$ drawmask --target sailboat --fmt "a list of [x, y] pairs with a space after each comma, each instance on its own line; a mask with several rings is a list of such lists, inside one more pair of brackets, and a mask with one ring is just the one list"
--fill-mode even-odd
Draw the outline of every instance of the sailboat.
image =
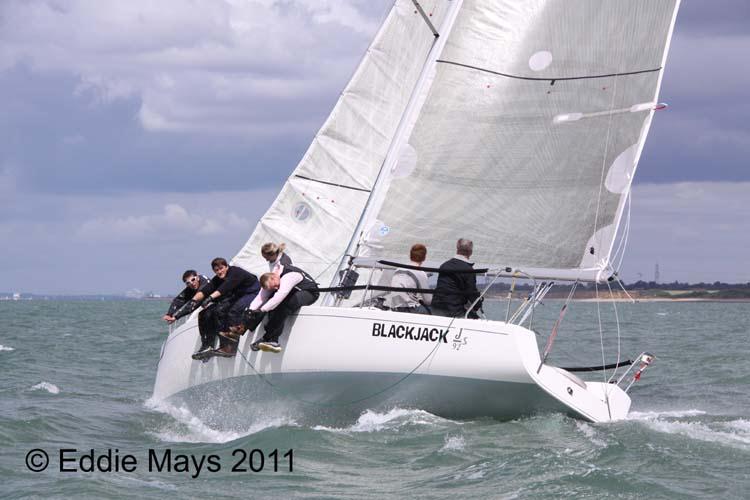
[[[543, 411], [560, 411], [596, 423], [626, 418], [632, 402], [627, 391], [654, 359], [644, 352], [619, 377], [599, 382], [585, 381], [571, 371], [547, 363], [556, 328], [541, 351], [529, 319], [553, 283], [605, 283], [616, 278], [616, 258], [623, 236], [622, 224], [636, 167], [656, 109], [665, 64], [680, 0], [396, 0], [328, 119], [233, 263], [259, 275], [268, 269], [259, 251], [265, 241], [285, 242], [293, 261], [323, 284], [341, 288], [324, 294], [314, 305], [304, 307], [284, 326], [282, 353], [252, 352], [250, 344], [261, 337], [263, 328], [242, 338], [236, 358], [214, 358], [203, 364], [189, 357], [198, 348], [197, 313], [171, 332], [161, 350], [153, 398], [165, 399], [192, 388], [236, 378], [273, 387], [279, 395], [311, 404], [368, 408], [394, 404], [418, 408], [446, 417], [511, 417]], [[477, 268], [485, 268], [485, 281], [528, 280], [534, 291], [502, 320], [455, 318], [397, 312], [372, 307], [374, 296], [417, 241], [428, 246], [428, 268], [453, 257], [457, 238], [473, 239]]]

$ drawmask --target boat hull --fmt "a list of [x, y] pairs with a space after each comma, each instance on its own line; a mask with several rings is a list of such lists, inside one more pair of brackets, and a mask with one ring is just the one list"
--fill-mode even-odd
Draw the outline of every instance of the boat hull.
[[163, 346], [154, 389], [154, 399], [165, 399], [193, 387], [234, 378], [244, 378], [243, 382], [263, 384], [280, 398], [312, 406], [357, 410], [382, 406], [401, 406], [419, 408], [441, 416], [464, 418], [482, 416], [509, 418], [545, 411], [561, 411], [592, 421], [606, 421], [625, 417], [631, 401], [616, 385], [585, 382], [560, 369], [545, 365], [541, 366], [535, 335], [528, 329], [497, 321], [458, 319], [358, 308], [348, 309], [310, 306], [301, 309], [298, 315], [288, 321], [280, 341], [285, 350], [279, 354], [250, 351], [250, 343], [260, 337], [262, 331], [243, 336], [236, 358], [213, 358], [204, 364], [189, 358], [200, 344], [195, 316], [171, 334]]

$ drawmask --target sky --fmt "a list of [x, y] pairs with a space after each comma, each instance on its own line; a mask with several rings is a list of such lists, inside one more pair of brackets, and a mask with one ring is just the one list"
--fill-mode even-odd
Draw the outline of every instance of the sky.
[[[218, 255], [230, 258], [240, 249], [321, 126], [390, 7], [386, 0], [177, 0], [110, 2], [90, 0], [1, 0], [0, 15], [0, 291], [51, 294], [123, 293], [133, 289], [175, 294], [183, 270], [191, 267], [208, 274], [210, 260]], [[750, 102], [746, 95], [750, 82], [750, 3], [746, 0], [682, 0], [660, 97], [670, 108], [656, 114], [634, 183], [631, 228], [622, 274], [625, 281], [652, 280], [658, 262], [661, 280], [750, 282], [747, 254], [750, 213]]]

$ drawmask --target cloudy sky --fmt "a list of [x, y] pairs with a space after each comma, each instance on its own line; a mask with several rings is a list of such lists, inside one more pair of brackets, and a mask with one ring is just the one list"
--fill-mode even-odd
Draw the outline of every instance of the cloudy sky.
[[[95, 0], [1, 0], [0, 9], [0, 290], [39, 293], [120, 293], [134, 288], [164, 293], [177, 291], [181, 271], [190, 266], [208, 273], [208, 261], [219, 254], [230, 258], [243, 244], [329, 112], [391, 4], [389, 0], [177, 0], [110, 2]], [[660, 97], [671, 106], [657, 115], [640, 164], [633, 195], [632, 228], [623, 273], [625, 280], [652, 279], [658, 261], [662, 280], [750, 282], [747, 248], [750, 213], [750, 101], [745, 94], [750, 86], [750, 3], [746, 0], [683, 0]]]

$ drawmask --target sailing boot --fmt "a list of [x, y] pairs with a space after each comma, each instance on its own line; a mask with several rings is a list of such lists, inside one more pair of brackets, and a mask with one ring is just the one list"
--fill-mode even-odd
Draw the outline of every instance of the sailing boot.
[[195, 360], [201, 360], [209, 356], [212, 350], [213, 350], [213, 346], [209, 344], [202, 344], [200, 348], [190, 357]]
[[212, 351], [211, 350], [211, 355], [219, 357], [223, 357], [228, 358], [234, 357], [237, 353], [237, 345], [235, 344], [226, 343], [226, 344]]

